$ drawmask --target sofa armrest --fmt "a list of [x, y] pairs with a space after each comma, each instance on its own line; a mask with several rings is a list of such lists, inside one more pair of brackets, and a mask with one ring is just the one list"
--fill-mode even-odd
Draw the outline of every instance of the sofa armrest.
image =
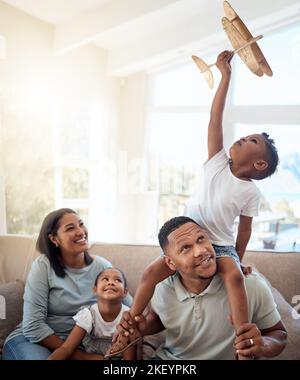
[[300, 360], [300, 314], [298, 319], [293, 318], [293, 314], [292, 313], [293, 309], [285, 300], [282, 296], [277, 290], [273, 288], [272, 292], [279, 312], [281, 316], [284, 325], [287, 331], [288, 335], [287, 341], [287, 345], [280, 355], [273, 358], [275, 360]]

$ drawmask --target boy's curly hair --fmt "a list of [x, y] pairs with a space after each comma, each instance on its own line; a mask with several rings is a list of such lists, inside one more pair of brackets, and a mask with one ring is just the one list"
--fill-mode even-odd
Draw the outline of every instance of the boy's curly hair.
[[270, 136], [266, 133], [264, 132], [260, 135], [264, 137], [266, 145], [265, 157], [263, 158], [267, 161], [268, 165], [268, 166], [265, 170], [260, 172], [258, 170], [255, 175], [251, 177], [256, 180], [261, 180], [270, 176], [276, 171], [279, 161], [278, 152], [273, 139], [269, 137]]

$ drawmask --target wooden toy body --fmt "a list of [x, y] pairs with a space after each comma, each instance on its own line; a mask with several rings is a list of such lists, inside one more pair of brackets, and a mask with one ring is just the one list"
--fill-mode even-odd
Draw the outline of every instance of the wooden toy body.
[[[225, 17], [222, 18], [222, 24], [225, 31], [234, 49], [238, 49], [240, 47], [244, 45], [254, 37], [252, 35], [244, 23], [237, 14], [231, 6], [227, 0], [223, 2], [224, 7]], [[257, 43], [254, 43], [239, 51], [238, 53], [242, 60], [253, 73], [259, 76], [265, 74], [269, 76], [273, 75], [272, 71], [262, 52]]]

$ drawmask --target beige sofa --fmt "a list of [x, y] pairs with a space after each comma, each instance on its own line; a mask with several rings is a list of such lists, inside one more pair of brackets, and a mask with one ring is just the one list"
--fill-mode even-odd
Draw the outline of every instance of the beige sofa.
[[[300, 359], [300, 315], [291, 307], [297, 305], [292, 303], [300, 293], [300, 253], [247, 252], [244, 261], [254, 265], [270, 282], [274, 288], [273, 293], [284, 323], [288, 331], [288, 343], [286, 349], [275, 359]], [[0, 318], [3, 313], [4, 299], [5, 303], [6, 319], [0, 319], [0, 352], [2, 348], [3, 341], [7, 335], [22, 318], [22, 306], [23, 284], [26, 280], [32, 262], [38, 254], [35, 248], [35, 239], [31, 237], [6, 235], [0, 237]], [[90, 252], [95, 255], [100, 255], [111, 261], [113, 265], [123, 270], [128, 278], [130, 292], [134, 294], [144, 267], [159, 255], [160, 248], [156, 246], [125, 245], [94, 243], [90, 248]]]

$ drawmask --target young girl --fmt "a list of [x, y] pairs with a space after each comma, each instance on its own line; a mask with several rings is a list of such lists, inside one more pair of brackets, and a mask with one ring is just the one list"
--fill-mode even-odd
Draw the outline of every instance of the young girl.
[[[81, 342], [86, 352], [104, 355], [111, 342], [116, 327], [120, 322], [123, 312], [130, 308], [122, 304], [123, 299], [127, 293], [127, 285], [125, 276], [121, 271], [115, 268], [108, 268], [99, 273], [95, 281], [93, 292], [97, 296], [98, 302], [88, 307], [83, 308], [73, 317], [76, 324], [65, 342], [49, 356], [48, 360], [64, 360], [70, 358], [75, 349], [77, 349]], [[123, 355], [123, 359], [128, 360], [134, 360], [136, 357], [136, 347], [131, 347], [126, 349]]]
[[[252, 180], [260, 180], [266, 178], [275, 172], [278, 162], [278, 155], [272, 139], [265, 133], [246, 136], [237, 141], [232, 145], [228, 157], [223, 146], [223, 130], [222, 125], [223, 113], [231, 75], [231, 67], [230, 62], [233, 56], [233, 52], [225, 51], [218, 56], [216, 67], [220, 70], [222, 78], [212, 104], [210, 121], [208, 129], [208, 159], [203, 166], [204, 176], [200, 193], [198, 197], [187, 205], [185, 215], [195, 220], [207, 233], [216, 253], [218, 266], [218, 272], [225, 284], [231, 311], [232, 322], [236, 332], [243, 323], [248, 323], [248, 304], [241, 264], [251, 233], [252, 218], [257, 215], [260, 195], [259, 191]], [[159, 258], [146, 268], [134, 298], [130, 313], [132, 319], [143, 312], [153, 294], [155, 286], [173, 273], [166, 263], [163, 258]], [[135, 333], [128, 336], [120, 335], [107, 354], [106, 357], [119, 353], [130, 344], [137, 340], [138, 329], [132, 329]], [[234, 222], [239, 217], [238, 235], [235, 242], [233, 235]], [[246, 275], [252, 269], [248, 267], [243, 270]]]

